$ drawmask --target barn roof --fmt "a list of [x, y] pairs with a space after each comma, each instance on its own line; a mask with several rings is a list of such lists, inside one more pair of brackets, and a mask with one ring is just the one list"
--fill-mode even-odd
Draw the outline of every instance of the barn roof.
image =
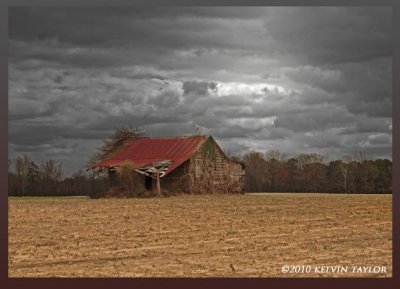
[[128, 142], [122, 150], [111, 157], [104, 160], [96, 164], [94, 167], [115, 167], [121, 165], [123, 162], [128, 160], [139, 166], [143, 166], [164, 160], [171, 160], [172, 164], [168, 168], [163, 175], [164, 176], [171, 172], [181, 164], [190, 158], [210, 136], [198, 136], [189, 136], [169, 138], [162, 138], [140, 137], [134, 139]]

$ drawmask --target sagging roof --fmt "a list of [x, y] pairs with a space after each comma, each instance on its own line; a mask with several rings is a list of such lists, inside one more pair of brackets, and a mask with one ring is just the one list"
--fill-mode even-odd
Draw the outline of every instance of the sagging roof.
[[173, 162], [163, 174], [164, 176], [171, 172], [180, 165], [191, 157], [210, 136], [199, 136], [191, 136], [168, 138], [139, 137], [128, 142], [122, 151], [96, 164], [94, 167], [117, 167], [128, 160], [139, 166], [143, 166], [165, 160], [169, 160]]

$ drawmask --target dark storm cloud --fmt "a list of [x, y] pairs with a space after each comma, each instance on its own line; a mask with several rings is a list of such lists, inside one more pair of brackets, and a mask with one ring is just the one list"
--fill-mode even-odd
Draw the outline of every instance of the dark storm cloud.
[[9, 133], [10, 159], [25, 152], [38, 161], [51, 157], [62, 161], [67, 173], [78, 169], [103, 139], [111, 134], [116, 127], [127, 124], [145, 129], [149, 135], [158, 136], [194, 134], [197, 126], [203, 127], [204, 133], [213, 135], [224, 148], [234, 153], [242, 153], [250, 149], [262, 150], [279, 149], [291, 155], [303, 152], [320, 152], [334, 158], [362, 149], [375, 157], [389, 157], [391, 149], [392, 62], [391, 8], [231, 7], [117, 8], [13, 8], [9, 11]]
[[350, 62], [361, 62], [383, 57], [391, 57], [392, 53], [391, 26], [391, 12], [390, 8], [351, 8], [345, 7], [311, 8], [306, 7], [298, 8], [289, 8], [284, 7], [275, 9], [277, 13], [271, 13], [265, 24], [274, 39], [279, 41], [281, 49], [299, 59], [310, 63], [323, 64]]
[[100, 130], [92, 129], [81, 129], [71, 126], [71, 127], [63, 125], [40, 123], [33, 124], [25, 123], [12, 123], [10, 126], [9, 138], [12, 139], [12, 143], [21, 146], [26, 145], [30, 145], [51, 144], [54, 140], [59, 138], [72, 139], [92, 139], [96, 140], [108, 137], [114, 127], [110, 127], [108, 131], [106, 126]]
[[[233, 44], [242, 43], [243, 47], [251, 44], [239, 39], [229, 38], [230, 34], [220, 39], [226, 32], [233, 33], [235, 28], [255, 28], [254, 16], [259, 15], [258, 19], [265, 15], [265, 8], [261, 8], [257, 14], [255, 8], [240, 9], [234, 8], [200, 9], [176, 8], [140, 9], [134, 8], [130, 9], [122, 8], [57, 8], [15, 8], [10, 11], [9, 24], [9, 33], [14, 39], [35, 41], [46, 40], [57, 40], [62, 43], [67, 44], [108, 47], [113, 45], [130, 46], [152, 48], [150, 44], [156, 47], [195, 47], [201, 51], [202, 47], [215, 47], [215, 43], [225, 48]], [[253, 14], [253, 17], [236, 17], [246, 11]], [[208, 35], [210, 31], [214, 31], [214, 35]], [[245, 27], [236, 27], [242, 23]], [[231, 17], [228, 10], [233, 12]], [[261, 21], [259, 28], [262, 29]]]
[[316, 130], [322, 131], [328, 128], [333, 127], [337, 127], [346, 126], [350, 122], [354, 120], [354, 116], [346, 111], [346, 109], [342, 107], [329, 105], [325, 105], [323, 106], [318, 106], [310, 107], [306, 110], [301, 111], [294, 113], [287, 114], [283, 114], [276, 119], [275, 124], [276, 126], [290, 129], [297, 132], [304, 132]]

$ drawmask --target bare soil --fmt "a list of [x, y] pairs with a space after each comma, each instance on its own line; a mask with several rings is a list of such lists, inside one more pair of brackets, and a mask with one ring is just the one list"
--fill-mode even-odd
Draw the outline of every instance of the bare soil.
[[[392, 277], [392, 199], [390, 195], [275, 194], [263, 193], [234, 196], [179, 196], [167, 198], [137, 199], [40, 198], [9, 198], [9, 277], [320, 277]], [[352, 273], [352, 266], [386, 266], [387, 273]], [[311, 273], [282, 273], [281, 268], [285, 265], [312, 265]], [[316, 272], [314, 267], [323, 266], [348, 266], [348, 273]]]

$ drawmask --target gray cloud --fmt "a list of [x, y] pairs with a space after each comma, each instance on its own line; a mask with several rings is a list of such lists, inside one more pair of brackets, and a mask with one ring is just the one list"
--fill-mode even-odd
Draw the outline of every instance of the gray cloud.
[[277, 149], [292, 155], [304, 152], [319, 152], [335, 158], [363, 149], [373, 157], [391, 157], [392, 58], [391, 43], [391, 8], [377, 8], [205, 7], [187, 7], [144, 9], [114, 8], [20, 8], [12, 7], [9, 14], [9, 142], [10, 159], [25, 152], [38, 161], [51, 157], [62, 161], [68, 174], [78, 169], [105, 137], [109, 136], [115, 127], [127, 124], [144, 128], [150, 136], [169, 136], [196, 133], [196, 125], [202, 126], [205, 133], [213, 135], [222, 146], [234, 153], [242, 153], [250, 149], [262, 150]]
[[295, 58], [311, 63], [324, 64], [354, 62], [363, 62], [376, 58], [387, 57], [391, 57], [392, 44], [391, 37], [391, 8], [380, 8], [376, 9], [366, 8], [331, 7], [317, 8], [314, 7], [290, 8], [283, 7], [274, 9], [275, 13], [271, 13], [267, 19], [265, 24], [274, 39], [280, 43], [280, 48], [286, 52], [294, 55]]

